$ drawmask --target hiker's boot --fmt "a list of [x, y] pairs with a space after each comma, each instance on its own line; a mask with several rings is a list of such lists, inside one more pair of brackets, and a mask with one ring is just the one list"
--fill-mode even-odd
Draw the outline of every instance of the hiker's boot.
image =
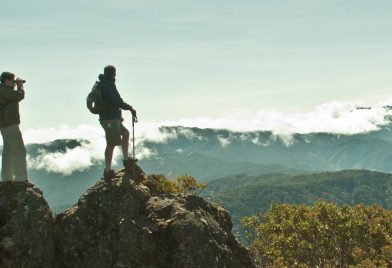
[[123, 160], [124, 167], [127, 174], [129, 178], [133, 179], [136, 183], [139, 183], [143, 181], [144, 177], [144, 173], [142, 170], [136, 163], [138, 160], [134, 158], [128, 158], [127, 160]]
[[104, 181], [109, 182], [111, 181], [111, 179], [115, 178], [116, 174], [115, 175], [114, 169], [113, 171], [112, 169], [108, 171], [104, 170], [103, 177]]
[[126, 172], [131, 175], [132, 175], [134, 170], [134, 165], [135, 167], [136, 163], [138, 160], [134, 158], [129, 158], [125, 160], [123, 160], [123, 164]]

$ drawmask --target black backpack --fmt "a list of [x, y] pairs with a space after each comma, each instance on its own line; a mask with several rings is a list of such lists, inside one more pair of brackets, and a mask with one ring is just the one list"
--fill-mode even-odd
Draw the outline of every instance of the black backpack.
[[103, 93], [103, 84], [98, 81], [96, 81], [91, 91], [88, 95], [86, 99], [87, 108], [88, 108], [91, 113], [95, 114], [99, 114], [103, 112], [107, 109], [108, 105], [108, 101], [104, 98]]

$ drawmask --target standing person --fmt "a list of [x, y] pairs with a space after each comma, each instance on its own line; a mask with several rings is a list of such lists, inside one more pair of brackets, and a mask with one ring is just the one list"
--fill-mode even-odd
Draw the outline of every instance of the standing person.
[[133, 165], [135, 164], [136, 160], [129, 157], [128, 153], [129, 141], [129, 132], [122, 123], [123, 119], [121, 109], [131, 111], [133, 117], [136, 117], [136, 110], [131, 106], [123, 101], [115, 85], [116, 71], [115, 66], [109, 65], [104, 68], [104, 73], [99, 75], [99, 80], [102, 86], [102, 90], [104, 99], [107, 100], [107, 109], [99, 114], [99, 120], [105, 132], [106, 139], [105, 162], [104, 179], [109, 180], [115, 176], [115, 172], [112, 168], [112, 162], [114, 147], [120, 145], [122, 146], [123, 163], [127, 172], [130, 173]]
[[[17, 78], [15, 81], [15, 74], [8, 72], [3, 72], [0, 77], [0, 130], [3, 140], [2, 165], [1, 176], [3, 181], [28, 181], [26, 158], [26, 151], [21, 132], [19, 128], [20, 121], [19, 106], [19, 102], [24, 99], [25, 93], [23, 88], [24, 80]], [[15, 84], [17, 89], [15, 91]]]

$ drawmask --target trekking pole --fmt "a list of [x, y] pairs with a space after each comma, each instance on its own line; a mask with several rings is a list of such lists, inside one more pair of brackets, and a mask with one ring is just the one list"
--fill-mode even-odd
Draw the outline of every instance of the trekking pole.
[[137, 116], [133, 116], [132, 114], [132, 136], [133, 152], [133, 159], [134, 163], [133, 168], [133, 177], [134, 181], [136, 181], [135, 168], [136, 163], [135, 152], [135, 144], [134, 125], [137, 121], [138, 122]]

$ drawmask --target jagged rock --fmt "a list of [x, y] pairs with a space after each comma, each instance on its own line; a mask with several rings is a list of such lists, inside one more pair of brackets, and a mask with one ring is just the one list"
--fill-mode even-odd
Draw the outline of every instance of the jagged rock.
[[[110, 183], [99, 181], [85, 193], [73, 207], [61, 214], [57, 215], [55, 222], [56, 252], [57, 267], [254, 267], [247, 249], [240, 244], [231, 233], [232, 223], [229, 215], [226, 210], [219, 206], [211, 204], [199, 197], [191, 195], [160, 194], [151, 190], [142, 183], [135, 183], [131, 180], [124, 179], [124, 173], [120, 172]], [[146, 178], [145, 182], [152, 181]]]
[[45, 199], [42, 196], [42, 192], [32, 184], [27, 182], [0, 182], [0, 267], [53, 267], [54, 261], [53, 218], [52, 214]]

